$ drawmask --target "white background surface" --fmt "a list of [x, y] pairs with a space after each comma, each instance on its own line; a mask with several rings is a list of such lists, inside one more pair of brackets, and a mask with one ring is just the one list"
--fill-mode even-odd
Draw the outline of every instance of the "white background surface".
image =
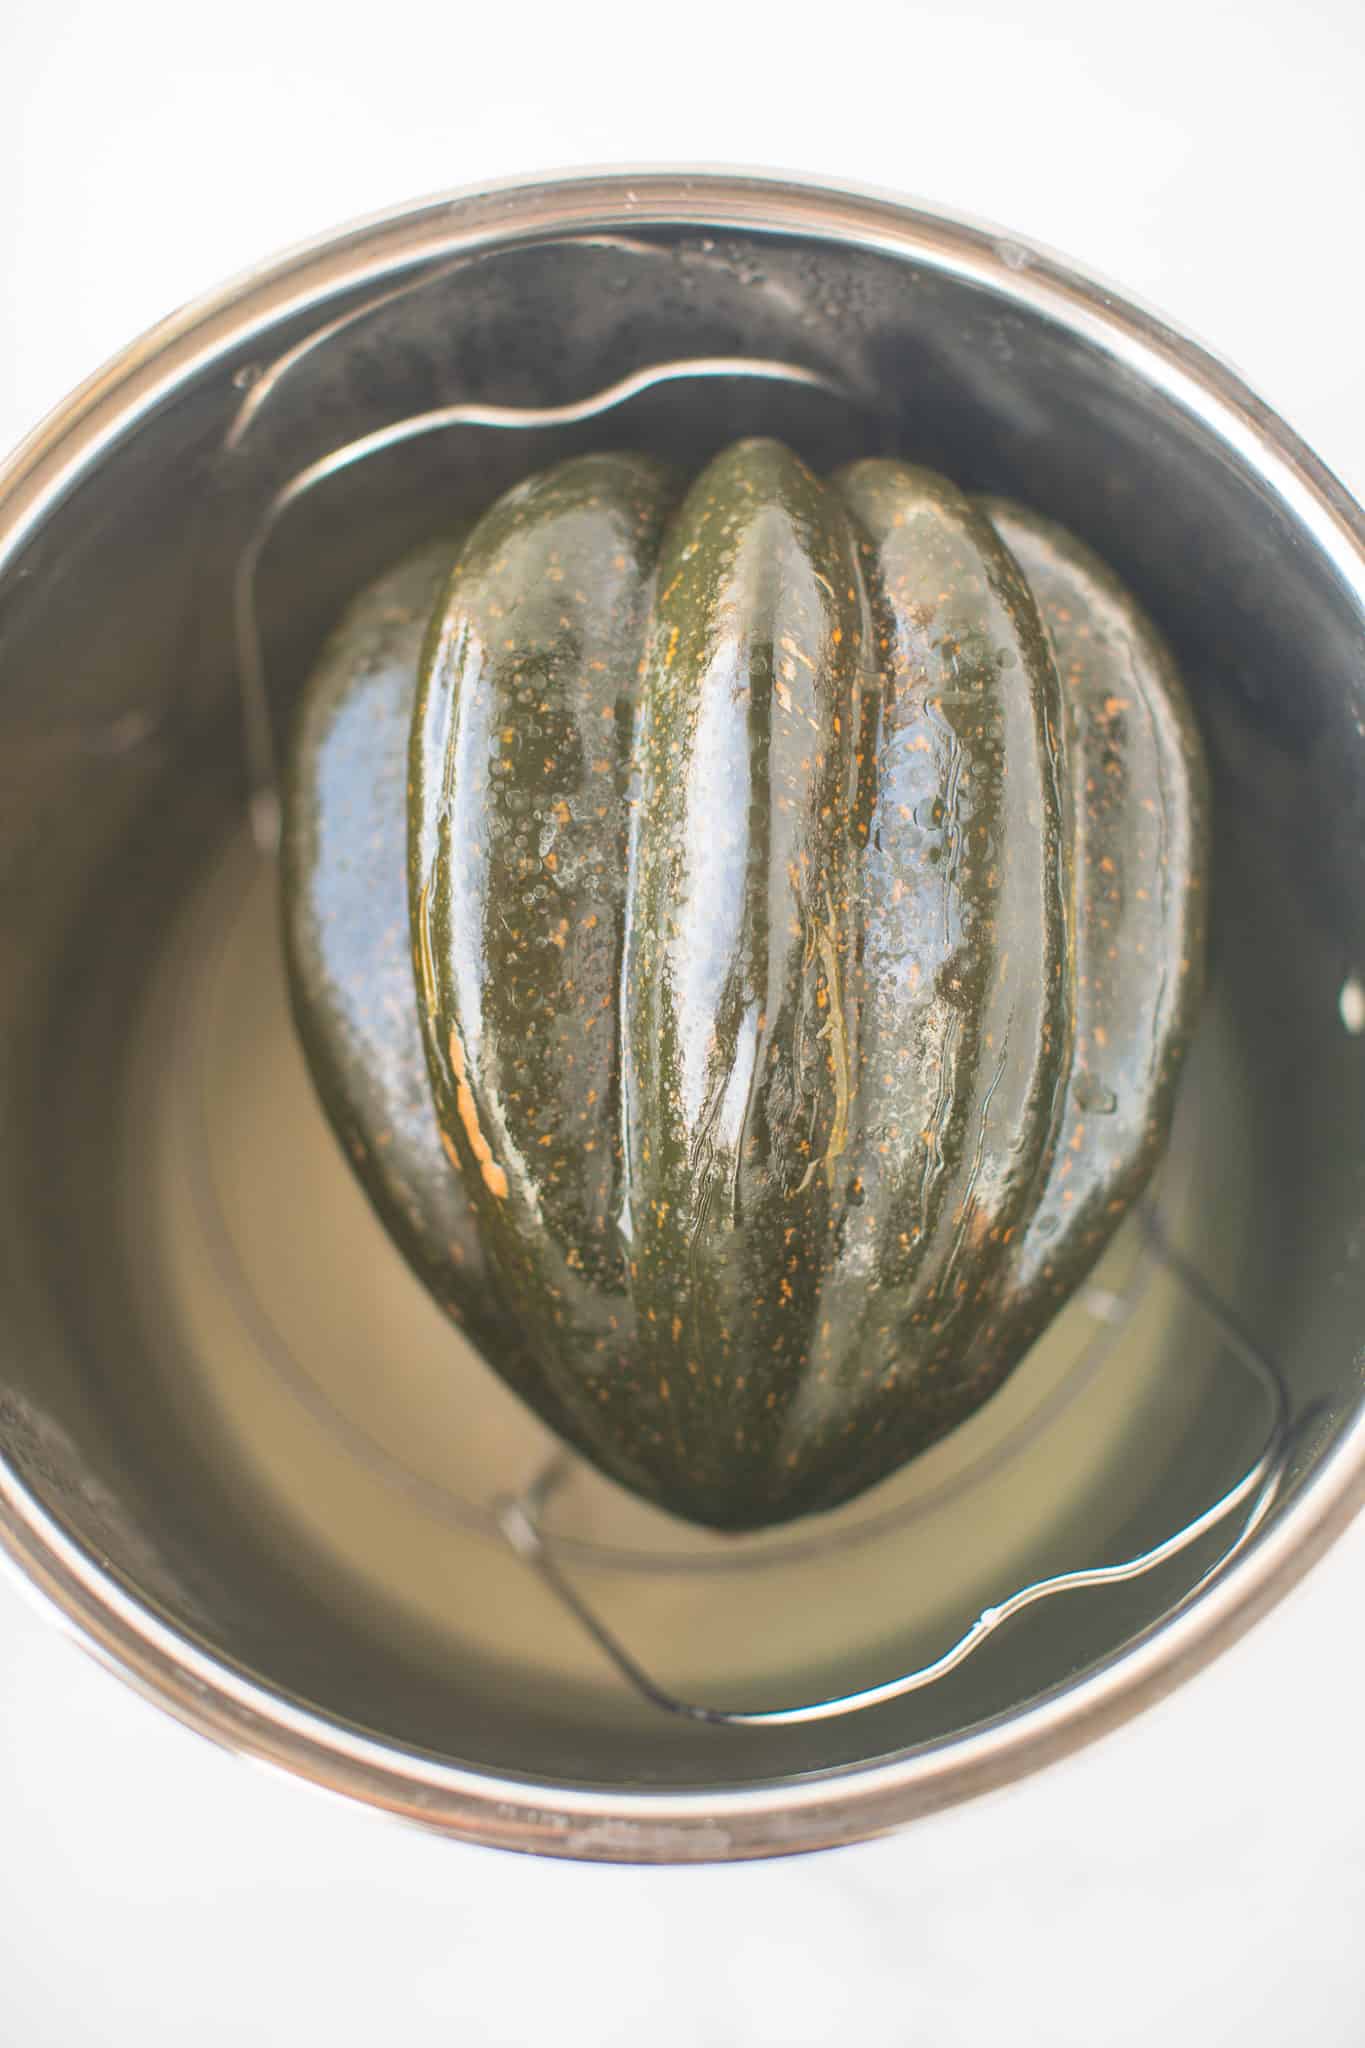
[[[172, 1725], [86, 1661], [0, 1580], [0, 2042], [7, 2048], [227, 2042], [688, 2044], [883, 2042], [973, 2048], [1365, 2042], [1365, 1779], [1361, 1767], [1365, 1527], [1358, 1525], [1285, 1608], [1162, 1709], [1045, 1776], [892, 1840], [821, 1858], [744, 1868], [645, 1872], [541, 1864], [429, 1840], [238, 1763]], [[1365, 15], [1358, 0], [1149, 0], [1140, 8], [1019, 0], [928, 7], [849, 0], [813, 12], [716, 0], [673, 7], [490, 5], [233, 0], [227, 7], [0, 2], [0, 448], [138, 330], [233, 270], [355, 214], [446, 186], [569, 163], [727, 160], [873, 182], [986, 216], [1104, 272], [1231, 358], [1358, 494], [1365, 493], [1360, 227], [1365, 185]]]

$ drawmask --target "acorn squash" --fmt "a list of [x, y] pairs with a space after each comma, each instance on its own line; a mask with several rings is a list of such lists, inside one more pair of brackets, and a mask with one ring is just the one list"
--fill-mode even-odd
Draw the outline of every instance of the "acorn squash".
[[834, 1507], [880, 1480], [976, 1409], [1010, 1372], [1095, 1260], [1160, 1157], [1202, 980], [1208, 810], [1200, 740], [1169, 653], [1134, 601], [1084, 545], [1022, 506], [969, 498], [940, 476], [895, 461], [861, 461], [823, 481], [780, 444], [749, 440], [723, 452], [687, 486], [640, 454], [581, 456], [515, 486], [464, 535], [416, 556], [361, 595], [310, 679], [296, 727], [286, 801], [284, 920], [295, 1012], [322, 1098], [380, 1214], [424, 1280], [524, 1399], [598, 1468], [673, 1513], [742, 1530]]

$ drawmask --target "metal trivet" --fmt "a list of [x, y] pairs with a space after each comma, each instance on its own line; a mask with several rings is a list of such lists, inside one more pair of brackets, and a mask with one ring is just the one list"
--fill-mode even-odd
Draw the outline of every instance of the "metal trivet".
[[[1142, 1212], [1149, 1250], [1214, 1322], [1225, 1347], [1263, 1387], [1273, 1418], [1265, 1448], [1252, 1466], [1212, 1505], [1168, 1539], [1119, 1563], [1056, 1574], [1021, 1587], [1007, 1598], [983, 1609], [965, 1632], [936, 1659], [878, 1684], [797, 1706], [762, 1710], [724, 1709], [685, 1700], [660, 1687], [568, 1579], [539, 1523], [547, 1500], [575, 1463], [568, 1453], [551, 1460], [523, 1494], [500, 1504], [498, 1520], [507, 1540], [601, 1648], [627, 1682], [651, 1704], [674, 1715], [709, 1724], [761, 1728], [816, 1722], [888, 1703], [929, 1686], [958, 1668], [1002, 1625], [1037, 1602], [1062, 1593], [1125, 1583], [1144, 1576], [1184, 1551], [1250, 1500], [1250, 1507], [1232, 1541], [1170, 1612], [1186, 1607], [1244, 1548], [1275, 1499], [1298, 1426], [1291, 1429], [1287, 1393], [1278, 1369], [1252, 1343], [1180, 1254], [1167, 1244], [1153, 1209]], [[1100, 1291], [1092, 1309], [1112, 1324], [1117, 1297]]]
[[[1170, 1537], [1121, 1561], [1044, 1576], [991, 1605], [937, 1658], [872, 1686], [788, 1707], [741, 1711], [683, 1699], [660, 1685], [572, 1581], [565, 1566], [577, 1559], [659, 1570], [761, 1567], [868, 1538], [918, 1511], [915, 1502], [865, 1519], [855, 1527], [822, 1532], [818, 1521], [782, 1548], [764, 1553], [693, 1557], [621, 1550], [546, 1533], [547, 1504], [581, 1462], [569, 1451], [556, 1451], [523, 1491], [479, 1505], [415, 1472], [340, 1410], [300, 1364], [258, 1300], [240, 1263], [208, 1172], [199, 1170], [193, 1183], [197, 1216], [252, 1335], [299, 1401], [355, 1455], [429, 1512], [507, 1544], [582, 1628], [641, 1699], [665, 1713], [716, 1726], [765, 1728], [823, 1721], [887, 1703], [930, 1686], [957, 1669], [1004, 1625], [1033, 1605], [1062, 1594], [1124, 1584], [1152, 1573], [1242, 1512], [1233, 1536], [1166, 1616], [1189, 1606], [1251, 1540], [1281, 1489], [1293, 1443], [1318, 1409], [1294, 1417], [1280, 1367], [1256, 1345], [1206, 1281], [1170, 1241], [1150, 1201], [1137, 1211], [1144, 1244], [1133, 1278], [1120, 1295], [1092, 1285], [1078, 1299], [1097, 1325], [1096, 1338], [1065, 1386], [1044, 1402], [1030, 1424], [1035, 1434], [1076, 1383], [1102, 1366], [1156, 1266], [1173, 1277], [1217, 1333], [1218, 1347], [1259, 1387], [1270, 1415], [1263, 1450], [1232, 1486]], [[333, 449], [292, 476], [271, 498], [239, 555], [233, 592], [238, 674], [252, 837], [262, 856], [274, 858], [280, 831], [276, 747], [256, 599], [257, 575], [267, 545], [286, 514], [320, 484], [386, 449], [462, 426], [511, 431], [574, 425], [604, 415], [657, 385], [723, 378], [764, 380], [823, 392], [859, 404], [867, 402], [824, 372], [786, 361], [738, 356], [707, 356], [654, 363], [570, 404], [538, 409], [460, 403], [405, 417]], [[354, 309], [240, 381], [245, 395], [224, 444], [226, 456], [238, 450], [295, 364], [344, 330], [432, 281], [430, 274]], [[203, 1102], [191, 1105], [202, 1132]]]

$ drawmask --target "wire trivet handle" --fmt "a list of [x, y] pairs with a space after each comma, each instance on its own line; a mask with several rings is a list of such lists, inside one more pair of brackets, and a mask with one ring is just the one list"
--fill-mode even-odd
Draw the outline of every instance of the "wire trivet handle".
[[1244, 1474], [1204, 1511], [1165, 1540], [1119, 1562], [1056, 1574], [1023, 1586], [999, 1602], [984, 1608], [965, 1632], [936, 1659], [879, 1684], [799, 1705], [759, 1710], [728, 1709], [683, 1699], [658, 1683], [563, 1572], [541, 1523], [547, 1500], [573, 1469], [572, 1457], [558, 1453], [522, 1494], [499, 1503], [497, 1519], [506, 1541], [604, 1653], [627, 1683], [650, 1705], [681, 1718], [719, 1726], [765, 1728], [814, 1723], [877, 1707], [931, 1686], [964, 1664], [996, 1631], [1031, 1606], [1061, 1594], [1126, 1583], [1145, 1576], [1189, 1548], [1245, 1506], [1246, 1512], [1232, 1540], [1181, 1599], [1175, 1612], [1189, 1604], [1249, 1541], [1272, 1505], [1281, 1485], [1294, 1435], [1286, 1387], [1279, 1367], [1258, 1349], [1202, 1277], [1167, 1241], [1150, 1209], [1143, 1216], [1151, 1252], [1220, 1331], [1222, 1346], [1260, 1383], [1271, 1408], [1272, 1422], [1265, 1448]]
[[[823, 372], [798, 363], [744, 356], [699, 356], [651, 363], [582, 398], [559, 406], [537, 408], [461, 402], [406, 417], [335, 448], [293, 476], [269, 502], [237, 561], [233, 593], [233, 612], [250, 822], [255, 843], [266, 855], [277, 851], [281, 829], [277, 752], [256, 596], [259, 565], [272, 534], [288, 510], [329, 478], [396, 446], [460, 426], [519, 431], [574, 425], [608, 413], [648, 390], [672, 383], [699, 379], [738, 378], [780, 383], [849, 398], [853, 396]], [[246, 405], [256, 401], [254, 385]]]

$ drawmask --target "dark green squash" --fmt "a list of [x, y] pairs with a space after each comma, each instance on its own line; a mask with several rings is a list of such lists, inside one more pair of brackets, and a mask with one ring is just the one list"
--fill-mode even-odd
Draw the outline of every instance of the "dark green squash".
[[[737, 1530], [832, 1507], [872, 1485], [974, 1410], [997, 1387], [1092, 1264], [1159, 1158], [1202, 977], [1206, 804], [1199, 740], [1168, 654], [1129, 596], [1081, 544], [1021, 507], [970, 501], [941, 477], [894, 462], [860, 462], [823, 483], [777, 443], [744, 442], [723, 453], [685, 490], [644, 456], [580, 457], [509, 491], [458, 544], [407, 563], [360, 600], [312, 680], [296, 734], [286, 812], [286, 929], [296, 1012], [323, 1098], [383, 1218], [425, 1280], [543, 1417], [600, 1468], [679, 1515]], [[412, 726], [408, 794], [396, 766]]]

